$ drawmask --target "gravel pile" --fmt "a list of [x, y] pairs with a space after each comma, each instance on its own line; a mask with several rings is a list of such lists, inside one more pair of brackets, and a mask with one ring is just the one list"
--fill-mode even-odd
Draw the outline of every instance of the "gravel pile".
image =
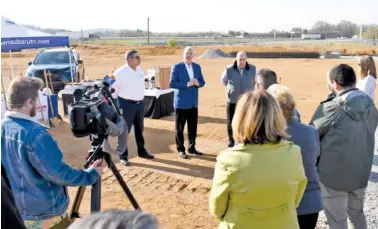
[[331, 51], [327, 51], [324, 56], [325, 59], [339, 59], [341, 58], [341, 54], [339, 52]]
[[[376, 133], [376, 151], [375, 153], [373, 165], [369, 183], [367, 189], [365, 193], [365, 202], [364, 209], [366, 217], [368, 228], [369, 229], [378, 229], [378, 130]], [[326, 218], [323, 211], [320, 213], [316, 229], [326, 229], [327, 227]]]
[[219, 49], [210, 49], [206, 50], [200, 57], [199, 55], [199, 58], [210, 59], [225, 58], [229, 57], [229, 55], [221, 50]]

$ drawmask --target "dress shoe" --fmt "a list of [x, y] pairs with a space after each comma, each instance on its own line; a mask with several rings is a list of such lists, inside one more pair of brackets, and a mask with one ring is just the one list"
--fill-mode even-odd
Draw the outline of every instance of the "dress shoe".
[[126, 166], [130, 166], [130, 161], [129, 163], [128, 159], [121, 159], [120, 162]]
[[145, 159], [154, 159], [155, 157], [151, 154], [146, 151], [142, 154], [138, 156]]
[[232, 148], [235, 144], [236, 143], [232, 140], [229, 140], [228, 147]]
[[191, 150], [193, 151], [188, 151], [189, 154], [193, 154], [194, 155], [199, 156], [203, 155], [203, 153], [196, 150]]
[[188, 159], [188, 155], [184, 152], [183, 151], [179, 151], [179, 155], [181, 158]]

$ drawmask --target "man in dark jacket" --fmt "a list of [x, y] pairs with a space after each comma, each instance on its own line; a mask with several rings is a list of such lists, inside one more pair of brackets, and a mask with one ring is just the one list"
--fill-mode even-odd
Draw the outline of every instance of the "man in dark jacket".
[[255, 66], [247, 62], [247, 57], [246, 52], [242, 51], [237, 53], [236, 60], [232, 65], [228, 65], [224, 71], [221, 77], [221, 81], [226, 88], [227, 98], [227, 126], [229, 141], [228, 147], [233, 147], [235, 143], [233, 138], [232, 127], [231, 123], [233, 118], [238, 98], [245, 92], [254, 89], [255, 82], [256, 68]]
[[367, 229], [366, 221], [363, 209], [364, 203], [364, 195], [368, 182], [371, 171], [373, 161], [375, 140], [374, 135], [378, 122], [378, 112], [372, 100], [364, 93], [355, 88], [356, 80], [356, 76], [353, 68], [345, 64], [341, 64], [334, 67], [329, 73], [327, 79], [327, 83], [333, 94], [328, 97], [327, 100], [321, 103], [315, 112], [310, 123], [318, 130], [320, 138], [321, 147], [321, 151], [318, 168], [324, 209], [330, 228], [348, 228], [347, 217], [349, 217], [354, 227], [360, 229]]

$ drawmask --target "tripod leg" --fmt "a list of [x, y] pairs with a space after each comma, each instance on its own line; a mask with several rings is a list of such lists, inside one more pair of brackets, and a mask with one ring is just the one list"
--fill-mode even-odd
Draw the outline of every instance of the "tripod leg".
[[74, 202], [72, 206], [71, 215], [71, 219], [78, 218], [80, 218], [79, 213], [79, 211], [78, 213], [82, 201], [86, 186], [80, 186], [76, 194]]
[[101, 177], [99, 177], [99, 179], [92, 185], [91, 194], [91, 213], [99, 212], [101, 209]]
[[133, 195], [129, 189], [126, 183], [122, 177], [118, 170], [111, 159], [110, 154], [108, 158], [106, 158], [106, 162], [107, 162], [109, 167], [112, 171], [114, 175], [119, 183], [124, 192], [131, 203], [135, 210], [141, 210], [141, 209]]

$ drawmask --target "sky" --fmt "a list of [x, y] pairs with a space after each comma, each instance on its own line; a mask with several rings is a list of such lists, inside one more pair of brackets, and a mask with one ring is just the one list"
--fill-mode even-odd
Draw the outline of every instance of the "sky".
[[253, 32], [268, 32], [273, 29], [282, 30], [289, 30], [294, 27], [310, 28], [316, 21], [323, 20], [335, 24], [342, 20], [349, 20], [359, 24], [365, 24], [378, 23], [378, 0], [252, 0], [192, 0], [188, 1], [162, 0], [108, 0], [104, 1], [70, 0], [64, 0], [59, 4], [52, 0], [8, 0], [1, 3], [1, 14], [19, 24], [36, 25], [45, 28], [59, 28], [71, 30], [104, 28], [123, 29], [136, 29], [147, 30], [147, 17], [150, 17], [150, 32], [174, 32], [213, 31], [224, 32], [231, 30]]

